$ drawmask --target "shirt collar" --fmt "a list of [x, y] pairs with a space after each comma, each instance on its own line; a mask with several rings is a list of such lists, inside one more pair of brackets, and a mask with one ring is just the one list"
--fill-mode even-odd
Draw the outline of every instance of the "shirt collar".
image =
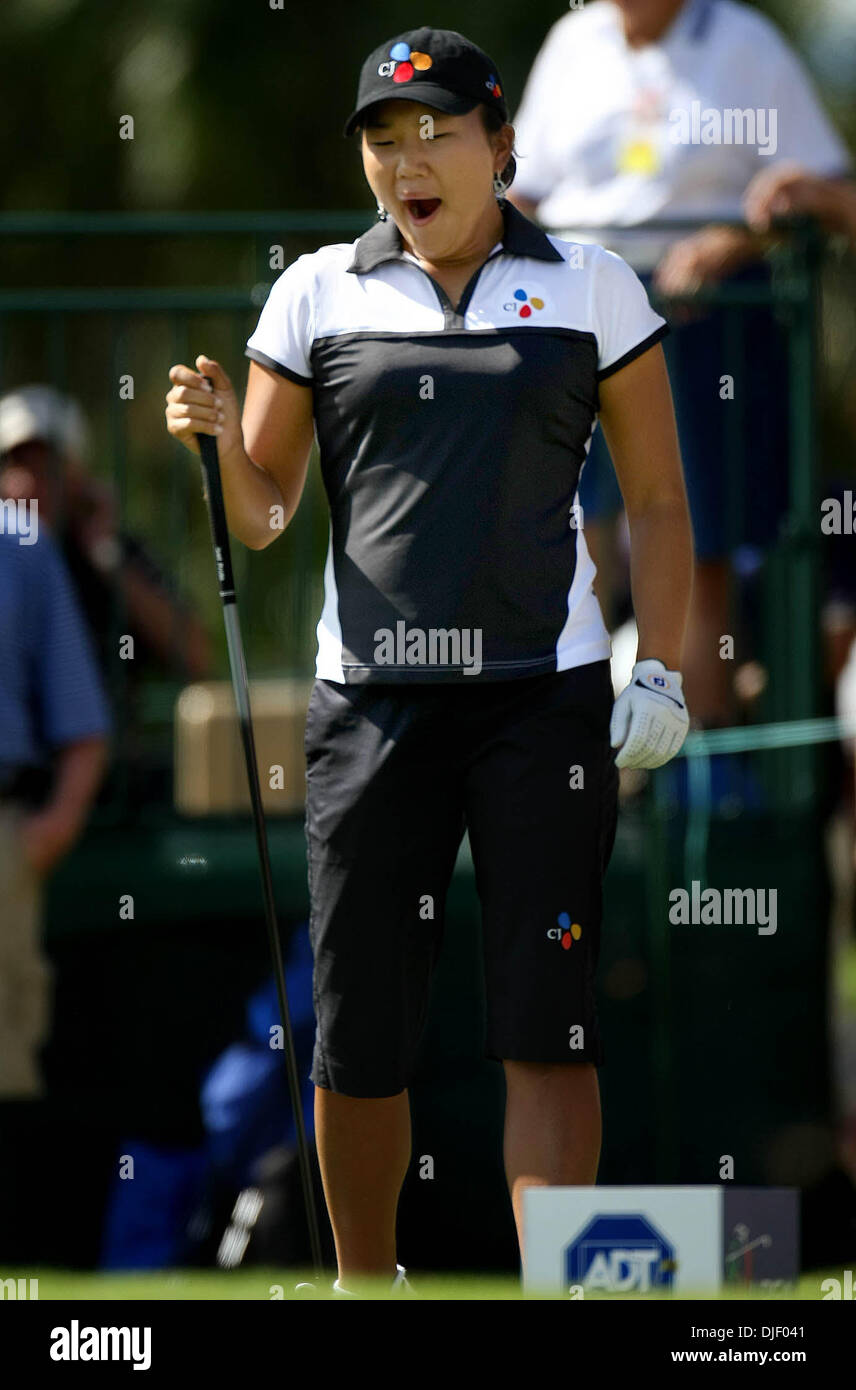
[[[686, 0], [669, 26], [651, 46], [656, 48], [685, 38], [695, 43], [704, 41], [707, 37], [713, 19], [716, 0]], [[626, 47], [620, 13], [616, 5], [611, 5], [612, 36], [621, 46]]]
[[[504, 232], [501, 249], [504, 254], [550, 261], [562, 261], [562, 255], [552, 244], [546, 234], [506, 200], [502, 205]], [[354, 257], [347, 271], [359, 274], [370, 272], [383, 262], [405, 258], [401, 233], [392, 218], [379, 222], [357, 240]]]
[[685, 0], [684, 4], [659, 42], [665, 42], [685, 38], [695, 43], [705, 40], [713, 15], [713, 0]]

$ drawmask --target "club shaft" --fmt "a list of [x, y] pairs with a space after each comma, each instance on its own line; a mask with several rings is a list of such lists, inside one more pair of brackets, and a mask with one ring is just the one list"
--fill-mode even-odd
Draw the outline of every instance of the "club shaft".
[[237, 608], [230, 544], [223, 498], [216, 439], [209, 435], [200, 434], [203, 486], [208, 512], [223, 611], [232, 683], [245, 757], [261, 874], [266, 925], [285, 1039], [284, 1058], [298, 1141], [298, 1154], [313, 1264], [317, 1275], [322, 1274], [321, 1246], [311, 1169], [281, 947], [279, 937], [268, 842], [255, 749], [247, 670]]

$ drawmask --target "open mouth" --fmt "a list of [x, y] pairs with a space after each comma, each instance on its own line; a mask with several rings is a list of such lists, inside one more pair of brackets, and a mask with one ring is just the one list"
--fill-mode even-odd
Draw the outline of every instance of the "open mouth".
[[404, 199], [404, 205], [411, 221], [418, 226], [426, 225], [435, 215], [443, 200], [436, 198]]

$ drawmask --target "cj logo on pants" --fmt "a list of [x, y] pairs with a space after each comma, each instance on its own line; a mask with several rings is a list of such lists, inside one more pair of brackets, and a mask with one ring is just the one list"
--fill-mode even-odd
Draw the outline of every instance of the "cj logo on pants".
[[561, 912], [558, 916], [558, 927], [547, 929], [547, 937], [551, 940], [559, 940], [563, 949], [569, 950], [574, 942], [580, 939], [582, 934], [582, 928], [579, 923], [571, 922], [568, 912]]

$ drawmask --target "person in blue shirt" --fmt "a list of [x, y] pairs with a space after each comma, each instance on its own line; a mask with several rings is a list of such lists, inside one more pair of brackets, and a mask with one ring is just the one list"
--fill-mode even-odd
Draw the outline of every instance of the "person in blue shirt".
[[43, 883], [80, 836], [107, 764], [110, 717], [91, 642], [64, 563], [50, 534], [38, 525], [38, 511], [0, 503], [0, 904], [0, 1103], [38, 1098], [43, 1090], [38, 1057], [50, 1014], [50, 969], [41, 947]]

